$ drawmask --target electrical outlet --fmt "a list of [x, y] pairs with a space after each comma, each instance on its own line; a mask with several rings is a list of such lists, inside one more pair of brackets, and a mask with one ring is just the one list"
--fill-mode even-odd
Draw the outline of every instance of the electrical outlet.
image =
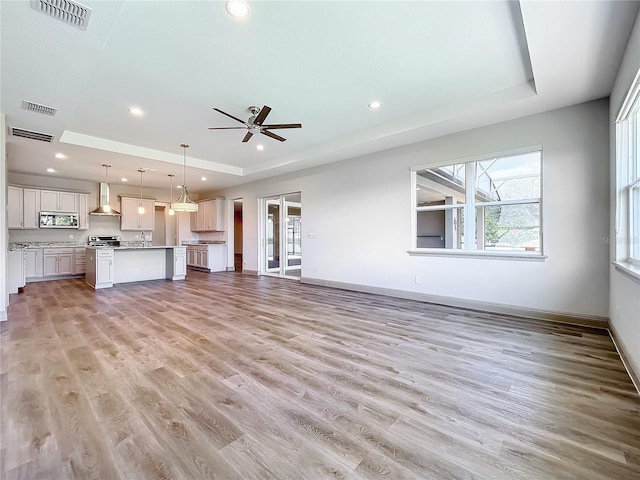
[[415, 284], [420, 284], [421, 282], [421, 280], [420, 276], [415, 276], [415, 280], [414, 278]]

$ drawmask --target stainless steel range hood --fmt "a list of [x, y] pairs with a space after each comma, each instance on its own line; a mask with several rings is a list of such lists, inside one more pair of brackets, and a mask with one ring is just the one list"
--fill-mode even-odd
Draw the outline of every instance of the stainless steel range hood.
[[89, 213], [91, 215], [114, 216], [121, 216], [121, 213], [117, 211], [110, 207], [109, 198], [109, 185], [105, 182], [101, 182], [99, 190], [100, 192], [100, 196], [99, 207]]

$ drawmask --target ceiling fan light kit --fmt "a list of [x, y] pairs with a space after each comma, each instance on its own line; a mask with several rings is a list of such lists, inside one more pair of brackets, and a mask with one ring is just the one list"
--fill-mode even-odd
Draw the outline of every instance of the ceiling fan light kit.
[[215, 107], [212, 109], [244, 125], [243, 127], [210, 127], [209, 130], [248, 129], [241, 143], [247, 143], [256, 132], [283, 142], [287, 139], [272, 132], [271, 130], [280, 129], [300, 128], [303, 126], [299, 123], [279, 124], [263, 124], [272, 109], [268, 106], [264, 105], [261, 109], [256, 106], [249, 106], [248, 111], [252, 114], [246, 122]]
[[186, 183], [186, 149], [190, 146], [187, 144], [182, 144], [180, 145], [183, 149], [183, 156], [184, 160], [183, 165], [183, 183], [180, 196], [175, 202], [172, 202], [170, 208], [177, 212], [198, 212], [198, 204], [192, 201], [189, 197], [188, 191]]

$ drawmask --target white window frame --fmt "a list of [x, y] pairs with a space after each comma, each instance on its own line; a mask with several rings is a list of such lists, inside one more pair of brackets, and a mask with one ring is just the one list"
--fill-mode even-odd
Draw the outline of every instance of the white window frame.
[[634, 191], [640, 193], [640, 146], [638, 140], [640, 125], [640, 69], [625, 98], [616, 120], [616, 172], [615, 221], [614, 264], [618, 268], [640, 281], [640, 237], [636, 232], [640, 231], [640, 212], [634, 210], [632, 200]]
[[[540, 144], [520, 148], [474, 156], [456, 160], [416, 166], [411, 168], [411, 244], [408, 253], [412, 255], [422, 255], [472, 257], [483, 257], [519, 260], [544, 260], [548, 257], [544, 256], [543, 214], [543, 150]], [[525, 204], [539, 204], [540, 218], [540, 251], [532, 252], [489, 251], [475, 249], [476, 208], [497, 205], [523, 205]], [[540, 197], [538, 198], [476, 203], [474, 198], [475, 190], [475, 174], [477, 163], [494, 158], [507, 157], [536, 152], [540, 152]], [[466, 164], [465, 178], [474, 180], [465, 182], [466, 194], [467, 201], [463, 204], [428, 206], [417, 207], [417, 172], [454, 164]], [[421, 211], [443, 211], [463, 208], [464, 214], [464, 249], [430, 248], [417, 248], [417, 213]], [[467, 238], [468, 232], [472, 232]]]

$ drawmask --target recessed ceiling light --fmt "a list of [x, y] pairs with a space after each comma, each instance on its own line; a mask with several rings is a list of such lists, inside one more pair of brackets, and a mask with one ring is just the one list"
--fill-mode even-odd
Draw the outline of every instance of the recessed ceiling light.
[[207, 178], [203, 176], [202, 178], [201, 176], [201, 180], [203, 181], [206, 181], [207, 179]]
[[382, 105], [382, 103], [378, 101], [373, 101], [367, 105], [371, 109], [377, 109], [381, 107]]
[[256, 149], [260, 151], [264, 150], [264, 146], [260, 144], [259, 143], [256, 147]]
[[56, 153], [55, 156], [55, 158], [60, 159], [64, 159], [67, 157], [64, 154], [60, 153]]
[[123, 177], [121, 178], [121, 182], [127, 182], [128, 180], [127, 178]]
[[47, 171], [49, 173], [55, 173], [56, 171], [55, 169], [51, 168], [47, 168], [46, 172]]
[[129, 107], [129, 109], [128, 109], [131, 114], [135, 116], [141, 116], [144, 114], [143, 110], [138, 107]]
[[235, 18], [243, 18], [248, 16], [250, 12], [249, 5], [245, 1], [239, 0], [227, 0], [225, 7], [229, 15]]

